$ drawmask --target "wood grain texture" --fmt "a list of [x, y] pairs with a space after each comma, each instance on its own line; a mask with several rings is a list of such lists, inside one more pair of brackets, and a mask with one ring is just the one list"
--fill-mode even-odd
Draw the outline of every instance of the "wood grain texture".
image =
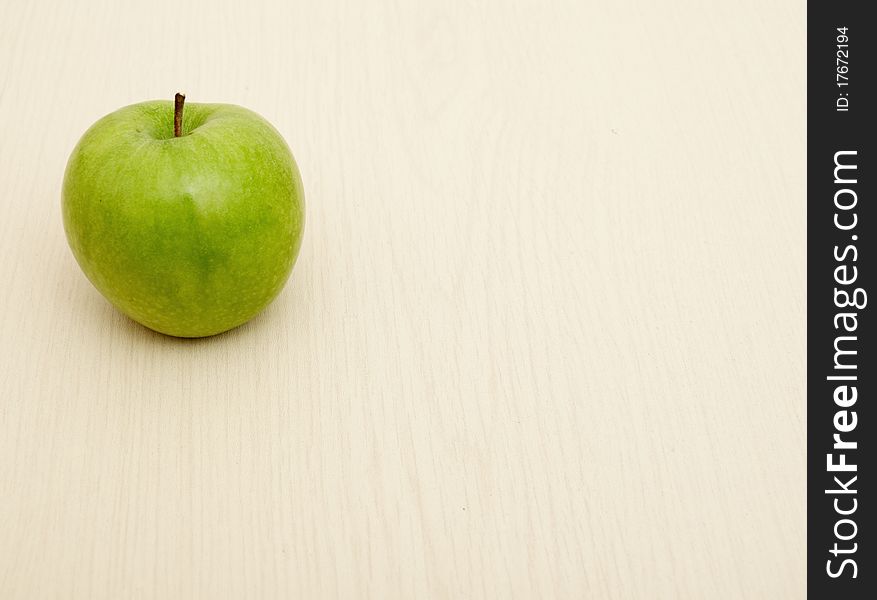
[[[804, 2], [587, 1], [479, 2], [170, 2], [1, 0], [0, 16], [0, 595], [4, 600], [46, 598], [421, 598], [778, 599], [803, 597], [805, 560], [804, 257]], [[85, 280], [66, 246], [58, 197], [66, 158], [79, 136], [95, 119], [125, 104], [172, 96], [180, 89], [192, 100], [244, 104], [271, 120], [290, 142], [303, 174], [309, 209], [305, 242], [291, 282], [275, 303], [251, 323], [217, 338], [184, 342], [152, 333], [117, 314]]]

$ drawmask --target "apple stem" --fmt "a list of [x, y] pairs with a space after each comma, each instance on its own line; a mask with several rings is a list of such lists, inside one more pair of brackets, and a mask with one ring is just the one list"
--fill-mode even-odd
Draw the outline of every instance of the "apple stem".
[[174, 137], [180, 137], [182, 133], [182, 125], [183, 107], [185, 99], [185, 94], [176, 92], [174, 106]]

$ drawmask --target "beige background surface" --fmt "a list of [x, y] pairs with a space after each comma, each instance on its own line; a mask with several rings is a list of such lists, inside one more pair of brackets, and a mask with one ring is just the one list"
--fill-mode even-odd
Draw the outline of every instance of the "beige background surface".
[[[0, 2], [0, 595], [5, 600], [41, 598], [766, 598], [802, 598], [805, 560], [804, 445], [804, 2], [334, 2]], [[66, 245], [60, 220], [59, 188], [68, 152], [93, 120], [127, 103], [171, 96], [180, 88], [196, 101], [238, 102], [263, 114], [285, 135], [297, 156], [306, 186], [309, 217], [303, 250], [289, 286], [268, 311], [237, 331], [212, 339], [185, 342], [149, 332], [117, 314], [85, 280]]]

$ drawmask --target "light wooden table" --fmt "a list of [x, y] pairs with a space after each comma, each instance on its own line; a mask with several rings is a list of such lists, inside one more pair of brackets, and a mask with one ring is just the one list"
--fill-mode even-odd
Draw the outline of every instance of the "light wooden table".
[[[802, 598], [805, 561], [805, 405], [804, 2], [582, 2], [145, 2], [0, 0], [0, 598], [182, 598], [641, 598], [645, 599]], [[171, 96], [184, 89], [190, 101], [224, 101], [249, 106], [273, 122], [293, 146], [306, 184], [308, 219], [304, 246], [290, 284], [270, 309], [241, 329], [213, 339], [182, 341], [152, 333], [118, 315], [86, 281], [68, 250], [60, 221], [59, 188], [67, 156], [81, 133], [97, 118], [127, 103]]]

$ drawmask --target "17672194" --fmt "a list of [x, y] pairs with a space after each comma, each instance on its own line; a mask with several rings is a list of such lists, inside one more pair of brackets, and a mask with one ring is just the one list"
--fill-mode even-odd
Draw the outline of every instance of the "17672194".
[[836, 38], [837, 45], [836, 56], [836, 83], [839, 89], [838, 96], [836, 102], [836, 110], [839, 112], [847, 112], [850, 106], [849, 89], [849, 44], [848, 27], [837, 27], [838, 34]]

